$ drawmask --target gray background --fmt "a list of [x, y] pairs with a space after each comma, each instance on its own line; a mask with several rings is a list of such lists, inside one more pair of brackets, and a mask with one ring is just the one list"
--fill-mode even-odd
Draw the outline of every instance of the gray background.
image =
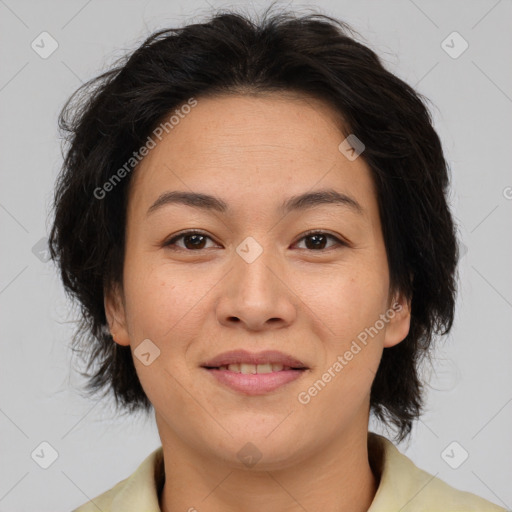
[[[68, 511], [125, 479], [160, 442], [153, 418], [113, 418], [110, 403], [85, 400], [77, 391], [82, 379], [70, 369], [69, 342], [76, 316], [67, 300], [53, 265], [45, 261], [44, 246], [54, 182], [62, 162], [56, 122], [59, 109], [80, 83], [96, 75], [126, 51], [132, 51], [152, 30], [200, 20], [210, 7], [205, 1], [30, 1], [0, 0], [0, 131], [0, 219], [2, 247], [0, 274], [1, 355], [0, 362], [0, 511]], [[432, 112], [452, 170], [451, 206], [467, 251], [460, 265], [460, 291], [454, 331], [440, 343], [434, 360], [436, 369], [424, 373], [431, 378], [425, 415], [414, 429], [410, 442], [398, 446], [419, 466], [456, 487], [475, 493], [512, 510], [511, 466], [512, 454], [512, 346], [510, 333], [512, 312], [512, 243], [512, 175], [510, 171], [512, 96], [512, 4], [510, 0], [454, 1], [319, 1], [313, 4], [286, 2], [279, 5], [306, 12], [309, 5], [349, 22], [385, 61], [388, 68], [428, 97], [433, 103]], [[58, 42], [58, 49], [44, 60], [30, 45], [45, 30]], [[455, 30], [470, 44], [462, 55], [452, 58], [441, 44]], [[31, 456], [31, 452], [49, 454], [38, 446], [45, 440], [58, 452], [58, 458], [47, 470], [40, 467]], [[441, 454], [455, 440], [458, 444], [450, 454], [452, 466], [466, 449], [470, 457], [455, 470]], [[447, 39], [452, 52], [462, 49], [461, 39]], [[259, 11], [265, 3], [245, 3], [245, 11]], [[242, 6], [212, 1], [214, 7]]]

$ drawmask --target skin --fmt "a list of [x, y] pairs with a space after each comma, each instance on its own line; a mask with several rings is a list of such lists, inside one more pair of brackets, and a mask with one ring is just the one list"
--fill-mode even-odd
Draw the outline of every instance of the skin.
[[[160, 500], [163, 512], [182, 510], [260, 512], [272, 504], [272, 511], [366, 511], [374, 498], [379, 476], [371, 473], [367, 445], [370, 389], [384, 349], [402, 342], [410, 328], [410, 304], [390, 289], [388, 266], [374, 186], [369, 168], [361, 156], [352, 162], [337, 148], [347, 135], [331, 107], [321, 101], [301, 95], [275, 93], [257, 96], [239, 95], [198, 98], [198, 105], [144, 157], [131, 180], [128, 206], [123, 284], [104, 295], [106, 312], [115, 342], [135, 348], [148, 338], [160, 349], [160, 356], [147, 366], [134, 356], [137, 374], [153, 407], [164, 454], [166, 481]], [[246, 396], [222, 385], [199, 365], [223, 352], [239, 348], [254, 352], [269, 349], [281, 350], [303, 361], [309, 368], [299, 379], [261, 396]], [[306, 405], [296, 399], [327, 371], [365, 328], [371, 326], [396, 303], [400, 309], [356, 356]], [[330, 187], [357, 200], [364, 210], [362, 216], [345, 207], [328, 204], [282, 214], [277, 207], [290, 196]], [[195, 191], [216, 196], [228, 203], [232, 213], [211, 212], [180, 204], [166, 205], [147, 215], [148, 209], [164, 191]], [[252, 264], [241, 258], [235, 249], [250, 235], [264, 251]], [[236, 455], [250, 441], [262, 456], [254, 466], [248, 468]], [[194, 237], [176, 240], [174, 248], [164, 246], [172, 236], [192, 227], [209, 236], [200, 245]], [[303, 234], [312, 228], [346, 241], [346, 247], [329, 238], [321, 240], [320, 248]]]

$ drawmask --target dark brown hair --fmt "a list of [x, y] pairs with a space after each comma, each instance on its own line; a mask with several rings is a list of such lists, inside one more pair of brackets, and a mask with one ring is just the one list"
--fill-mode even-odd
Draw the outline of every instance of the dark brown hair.
[[353, 30], [345, 23], [322, 14], [299, 15], [289, 12], [270, 14], [268, 9], [258, 22], [236, 12], [218, 12], [203, 23], [161, 30], [149, 36], [137, 50], [121, 59], [111, 69], [83, 85], [70, 97], [59, 116], [59, 126], [67, 141], [64, 161], [55, 192], [55, 217], [50, 236], [50, 256], [58, 263], [66, 290], [78, 302], [82, 315], [74, 343], [87, 356], [87, 391], [113, 393], [117, 405], [126, 411], [151, 410], [152, 406], [138, 380], [129, 347], [117, 345], [108, 332], [103, 300], [105, 288], [122, 282], [127, 193], [132, 173], [126, 172], [104, 198], [97, 193], [146, 141], [159, 122], [192, 97], [243, 92], [262, 93], [291, 90], [324, 100], [345, 119], [345, 128], [365, 144], [363, 157], [373, 173], [388, 259], [391, 287], [412, 300], [411, 325], [406, 339], [394, 347], [385, 349], [370, 395], [371, 411], [378, 419], [398, 430], [398, 441], [409, 435], [413, 421], [423, 412], [423, 386], [418, 374], [421, 361], [430, 353], [434, 334], [447, 334], [453, 324], [456, 289], [455, 273], [458, 256], [456, 230], [446, 199], [449, 182], [447, 165], [424, 98], [396, 76], [385, 69], [377, 55], [369, 47], [355, 40]]

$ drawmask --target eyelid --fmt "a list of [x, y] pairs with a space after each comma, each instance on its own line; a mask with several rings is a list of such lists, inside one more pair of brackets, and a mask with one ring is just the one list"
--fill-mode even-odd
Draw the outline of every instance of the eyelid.
[[[305, 238], [317, 234], [324, 235], [334, 240], [338, 246], [342, 246], [349, 247], [349, 242], [339, 235], [335, 235], [326, 230], [318, 229], [312, 229], [301, 234], [299, 238], [294, 242], [293, 246]], [[172, 247], [176, 242], [178, 240], [188, 235], [198, 234], [204, 236], [217, 243], [209, 234], [198, 229], [190, 229], [176, 234], [162, 244], [165, 247]], [[198, 252], [205, 249], [198, 249], [197, 251], [185, 249], [180, 247], [177, 248], [187, 252]], [[305, 249], [306, 251], [313, 252], [318, 252], [320, 253], [328, 251], [330, 249], [322, 249], [317, 251]]]
[[[329, 238], [333, 239], [338, 247], [349, 247], [349, 242], [339, 235], [335, 235], [331, 233], [327, 230], [317, 229], [313, 229], [301, 234], [297, 241], [292, 245], [294, 245], [301, 241], [305, 238], [317, 234], [324, 235]], [[326, 252], [337, 247], [336, 246], [328, 249], [317, 250], [317, 251], [305, 249], [305, 250], [313, 253], [317, 252], [319, 253]]]
[[[201, 235], [214, 241], [216, 241], [208, 234], [198, 229], [189, 229], [175, 234], [170, 238], [163, 243], [163, 247], [169, 247], [178, 240], [188, 235], [195, 235], [193, 234]], [[195, 252], [190, 250], [188, 250], [180, 247], [177, 249], [181, 249], [190, 252]]]

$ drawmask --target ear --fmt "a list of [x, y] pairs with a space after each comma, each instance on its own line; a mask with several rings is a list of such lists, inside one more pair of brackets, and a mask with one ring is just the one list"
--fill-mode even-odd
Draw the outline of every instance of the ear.
[[402, 294], [395, 294], [389, 305], [388, 311], [385, 313], [388, 319], [388, 323], [386, 329], [384, 341], [384, 347], [387, 348], [392, 347], [403, 341], [409, 332], [411, 316], [411, 301], [406, 299]]
[[116, 285], [112, 288], [104, 292], [104, 305], [106, 317], [109, 325], [110, 332], [115, 342], [120, 345], [127, 346], [130, 344], [126, 322], [126, 314], [125, 307], [121, 291], [119, 286]]

